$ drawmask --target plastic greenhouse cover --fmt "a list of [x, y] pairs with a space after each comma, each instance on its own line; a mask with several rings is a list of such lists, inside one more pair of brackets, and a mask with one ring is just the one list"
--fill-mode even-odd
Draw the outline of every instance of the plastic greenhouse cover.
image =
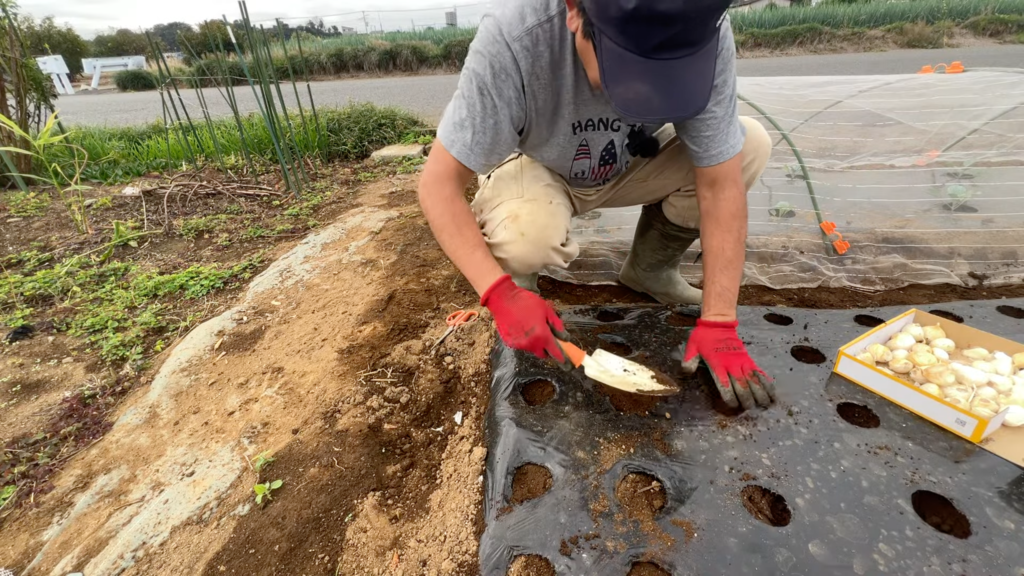
[[[968, 285], [981, 278], [989, 286], [1024, 281], [1024, 73], [995, 69], [954, 74], [823, 77], [739, 78], [739, 93], [765, 113], [741, 101], [740, 114], [758, 119], [773, 138], [774, 149], [765, 173], [749, 195], [749, 232], [745, 283], [780, 288], [828, 286], [876, 290], [916, 283]], [[613, 283], [631, 242], [640, 207], [594, 211], [575, 218], [573, 234], [581, 246], [581, 256], [566, 270], [548, 269], [550, 276], [576, 283]], [[843, 256], [833, 253], [818, 224], [831, 221], [850, 247]], [[680, 271], [690, 280], [700, 279], [699, 242], [691, 248]], [[791, 136], [811, 179], [805, 179], [795, 153], [768, 117]], [[808, 187], [812, 186], [819, 210], [815, 210]]]

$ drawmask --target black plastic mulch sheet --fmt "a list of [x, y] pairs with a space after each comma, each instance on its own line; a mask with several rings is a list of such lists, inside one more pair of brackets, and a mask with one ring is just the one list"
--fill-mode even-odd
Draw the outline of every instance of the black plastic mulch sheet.
[[[907, 307], [843, 311], [820, 311], [780, 308], [742, 308], [740, 334], [757, 363], [776, 378], [779, 399], [771, 408], [731, 412], [714, 395], [706, 373], [685, 378], [678, 367], [680, 343], [684, 342], [697, 311], [656, 307], [576, 308], [563, 313], [573, 337], [586, 348], [603, 347], [670, 374], [684, 388], [681, 394], [667, 398], [610, 397], [579, 370], [569, 373], [499, 344], [492, 356], [493, 384], [486, 431], [489, 447], [486, 469], [485, 528], [480, 547], [481, 572], [486, 576], [506, 574], [514, 556], [542, 555], [563, 575], [626, 575], [635, 562], [652, 561], [670, 574], [832, 574], [971, 575], [1024, 574], [1024, 470], [831, 373], [838, 347], [866, 331], [872, 317], [888, 320]], [[1023, 299], [924, 306], [927, 311], [941, 310], [963, 318], [969, 325], [1018, 341], [1024, 341]], [[665, 495], [653, 517], [630, 513], [616, 497], [616, 485], [631, 472], [644, 472], [658, 480]], [[516, 469], [527, 463], [541, 464], [551, 473], [550, 489], [541, 496], [511, 505]], [[542, 383], [552, 381], [556, 393], [546, 402]]]

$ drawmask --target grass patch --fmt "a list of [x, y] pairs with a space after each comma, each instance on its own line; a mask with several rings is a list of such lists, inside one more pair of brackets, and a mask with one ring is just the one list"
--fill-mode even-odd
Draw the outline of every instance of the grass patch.
[[929, 24], [948, 22], [963, 24], [975, 17], [987, 15], [1024, 15], [1024, 0], [960, 0], [953, 2], [946, 0], [915, 0], [903, 2], [863, 2], [851, 4], [826, 3], [816, 6], [797, 6], [786, 8], [754, 10], [731, 13], [731, 20], [734, 32], [743, 33], [753, 30], [768, 30], [804, 24], [814, 24], [833, 29], [879, 29], [889, 25], [922, 22]]
[[16, 192], [7, 192], [2, 196], [3, 202], [6, 206], [8, 211], [12, 216], [19, 217], [35, 217], [43, 215], [47, 210], [51, 203], [51, 199], [48, 193], [35, 191], [25, 192], [18, 191]]
[[194, 239], [201, 235], [214, 231], [228, 220], [229, 216], [225, 214], [216, 214], [210, 215], [183, 219], [179, 226], [179, 232], [183, 238]]
[[[89, 162], [81, 174], [85, 180], [103, 183], [122, 183], [149, 173], [180, 169], [189, 159], [188, 149], [213, 151], [211, 132], [215, 134], [229, 169], [242, 167], [242, 136], [233, 118], [215, 120], [209, 125], [197, 122], [194, 133], [187, 129], [188, 145], [176, 129], [169, 137], [161, 123], [155, 123], [147, 126], [114, 128], [84, 127], [75, 131], [70, 139], [88, 153]], [[377, 148], [400, 142], [411, 134], [420, 134], [426, 127], [417, 117], [398, 109], [378, 107], [370, 104], [360, 104], [338, 109], [318, 109], [321, 139], [311, 127], [309, 133], [297, 132], [297, 147], [305, 157], [317, 157], [327, 161], [364, 159]], [[254, 114], [242, 118], [244, 137], [255, 160], [268, 170], [277, 163], [273, 141], [261, 116]], [[64, 148], [52, 148], [46, 161], [68, 164], [72, 160]], [[313, 123], [307, 112], [307, 123]]]
[[1001, 37], [1015, 35], [1024, 35], [1024, 15], [991, 14], [993, 15], [977, 16], [964, 23], [964, 27], [979, 36], [994, 37]]
[[114, 82], [118, 89], [124, 92], [135, 92], [156, 90], [158, 87], [158, 82], [156, 76], [148, 70], [123, 70], [116, 73], [114, 77]]
[[920, 49], [929, 49], [945, 47], [947, 34], [953, 29], [951, 25], [930, 25], [923, 22], [896, 25], [890, 29], [895, 43], [903, 48]]

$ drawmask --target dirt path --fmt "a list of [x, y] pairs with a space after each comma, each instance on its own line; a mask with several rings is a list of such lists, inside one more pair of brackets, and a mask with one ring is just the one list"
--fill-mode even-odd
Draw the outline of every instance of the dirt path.
[[[361, 192], [358, 206], [304, 241], [257, 278], [237, 305], [193, 331], [168, 354], [151, 384], [129, 395], [111, 432], [77, 457], [55, 479], [56, 489], [9, 521], [0, 540], [0, 564], [23, 574], [257, 574], [475, 574], [484, 456], [482, 425], [488, 390], [487, 357], [493, 341], [486, 319], [456, 333], [432, 355], [427, 352], [452, 309], [476, 306], [476, 297], [434, 244], [417, 208], [410, 177], [375, 184]], [[262, 507], [254, 504], [253, 484], [282, 480], [283, 484]], [[257, 474], [249, 461], [266, 450], [276, 459]]]

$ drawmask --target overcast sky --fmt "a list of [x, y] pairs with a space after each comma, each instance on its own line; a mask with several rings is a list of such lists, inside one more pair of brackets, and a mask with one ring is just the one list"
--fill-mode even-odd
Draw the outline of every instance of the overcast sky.
[[[366, 0], [362, 2], [345, 3], [320, 0], [248, 0], [248, 8], [253, 21], [321, 16], [327, 25], [350, 26], [362, 32], [365, 28], [391, 30], [444, 24], [444, 12], [458, 5], [459, 25], [475, 25], [485, 10], [487, 0], [464, 0], [446, 4], [441, 0]], [[21, 10], [38, 18], [53, 15], [59, 23], [68, 23], [87, 39], [113, 28], [129, 28], [134, 30], [172, 21], [194, 23], [227, 15], [229, 21], [239, 16], [237, 0], [20, 0]], [[287, 21], [293, 24], [304, 23], [301, 19]], [[367, 10], [367, 16], [364, 22], [361, 10]]]

